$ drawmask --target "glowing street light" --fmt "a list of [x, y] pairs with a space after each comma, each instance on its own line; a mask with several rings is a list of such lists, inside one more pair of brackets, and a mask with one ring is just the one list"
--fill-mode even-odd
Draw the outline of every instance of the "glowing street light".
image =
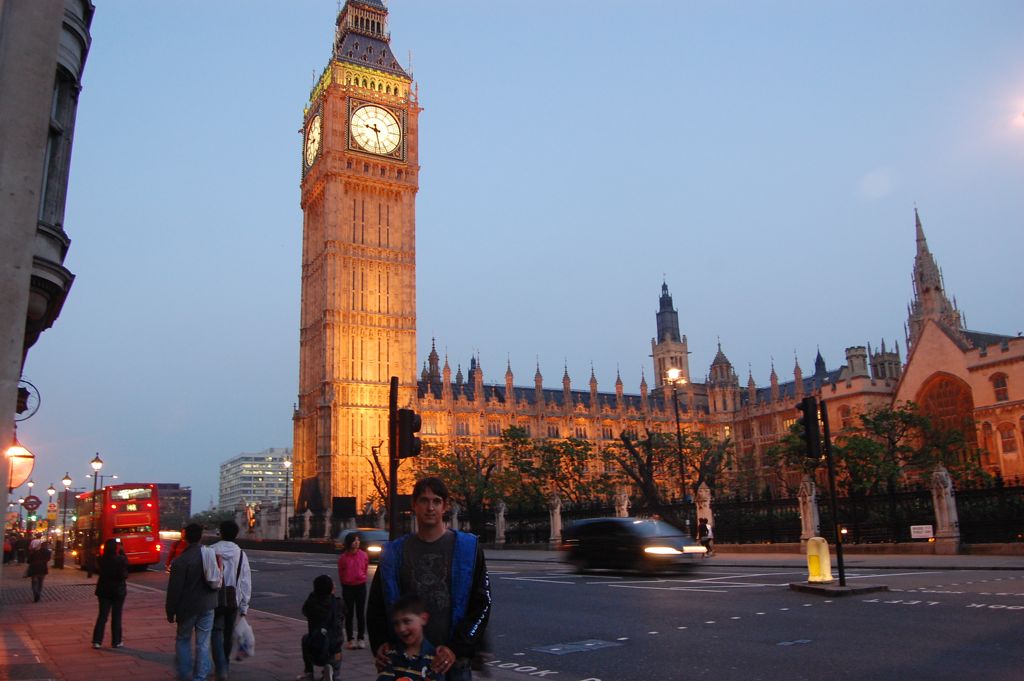
[[666, 373], [666, 381], [672, 385], [672, 392], [674, 409], [676, 424], [677, 446], [677, 452], [679, 461], [681, 493], [682, 499], [685, 504], [687, 493], [685, 459], [682, 436], [679, 406], [678, 399], [678, 386], [687, 384], [687, 380], [682, 374], [681, 370], [673, 367], [668, 369]]

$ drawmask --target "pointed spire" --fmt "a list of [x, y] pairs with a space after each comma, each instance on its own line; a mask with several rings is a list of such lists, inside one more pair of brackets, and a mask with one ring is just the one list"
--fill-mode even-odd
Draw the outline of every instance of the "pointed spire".
[[513, 373], [511, 368], [510, 359], [510, 355], [507, 360], [507, 368], [505, 373], [505, 377], [507, 381], [511, 381], [513, 378]]
[[616, 374], [616, 380], [615, 384], [617, 388], [622, 388], [623, 384], [620, 374], [619, 368], [617, 365]]
[[541, 371], [539, 365], [539, 357], [536, 365], [535, 380], [536, 383], [537, 381], [538, 385], [542, 382], [542, 376]]
[[645, 373], [643, 367], [641, 370], [641, 381], [640, 385], [642, 390], [646, 391], [648, 386], [645, 377]]
[[463, 385], [464, 379], [461, 369], [461, 362], [457, 366], [456, 380], [456, 384]]

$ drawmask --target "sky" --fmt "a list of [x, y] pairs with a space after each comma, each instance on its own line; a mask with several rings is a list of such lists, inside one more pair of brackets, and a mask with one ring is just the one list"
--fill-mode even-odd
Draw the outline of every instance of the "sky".
[[[454, 370], [478, 353], [486, 382], [502, 383], [507, 361], [518, 385], [531, 385], [538, 363], [547, 386], [558, 387], [565, 367], [577, 388], [587, 385], [592, 367], [601, 389], [611, 391], [618, 371], [628, 392], [638, 393], [642, 370], [652, 385], [650, 350], [661, 286], [667, 282], [689, 343], [691, 375], [705, 375], [719, 343], [743, 381], [767, 384], [772, 362], [785, 381], [796, 358], [807, 371], [819, 347], [829, 369], [842, 365], [848, 346], [903, 341], [914, 251], [914, 208], [919, 210], [928, 242], [971, 329], [1013, 334], [1024, 330], [1020, 257], [1024, 243], [1024, 4], [1015, 0], [978, 3], [936, 1], [390, 0], [391, 48], [419, 86], [421, 175], [417, 206], [417, 319], [420, 363], [435, 342]], [[88, 464], [97, 451], [120, 481], [175, 482], [192, 487], [194, 512], [216, 503], [219, 463], [241, 453], [292, 445], [291, 413], [297, 394], [301, 230], [299, 130], [311, 86], [330, 58], [337, 0], [98, 0], [78, 112], [65, 224], [72, 243], [65, 264], [77, 277], [58, 321], [30, 351], [24, 374], [42, 394], [39, 413], [18, 425], [19, 439], [38, 455], [33, 479], [43, 488], [70, 473], [77, 487], [91, 487]]]

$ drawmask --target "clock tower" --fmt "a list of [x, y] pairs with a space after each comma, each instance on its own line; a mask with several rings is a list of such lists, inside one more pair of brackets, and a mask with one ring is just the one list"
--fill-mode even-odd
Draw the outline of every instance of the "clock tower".
[[375, 447], [387, 458], [389, 378], [397, 375], [400, 384], [399, 403], [401, 407], [415, 399], [416, 360], [415, 199], [418, 188], [418, 105], [410, 76], [401, 67], [390, 49], [386, 7], [381, 0], [347, 0], [338, 16], [332, 57], [311, 93], [304, 112], [300, 158], [303, 225], [299, 374], [299, 394], [294, 416], [293, 458], [296, 511], [312, 510], [316, 515], [331, 508], [332, 497], [355, 497], [360, 508], [374, 491], [370, 461]]

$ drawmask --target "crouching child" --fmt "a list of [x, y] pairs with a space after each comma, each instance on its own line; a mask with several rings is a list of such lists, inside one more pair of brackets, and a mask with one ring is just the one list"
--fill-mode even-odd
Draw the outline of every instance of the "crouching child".
[[302, 652], [304, 667], [304, 674], [297, 678], [312, 681], [314, 677], [314, 667], [323, 667], [322, 681], [334, 681], [340, 678], [342, 639], [343, 609], [339, 598], [334, 595], [334, 586], [332, 578], [327, 575], [320, 575], [313, 580], [313, 589], [302, 606], [302, 612], [307, 621], [308, 633], [302, 637]]

